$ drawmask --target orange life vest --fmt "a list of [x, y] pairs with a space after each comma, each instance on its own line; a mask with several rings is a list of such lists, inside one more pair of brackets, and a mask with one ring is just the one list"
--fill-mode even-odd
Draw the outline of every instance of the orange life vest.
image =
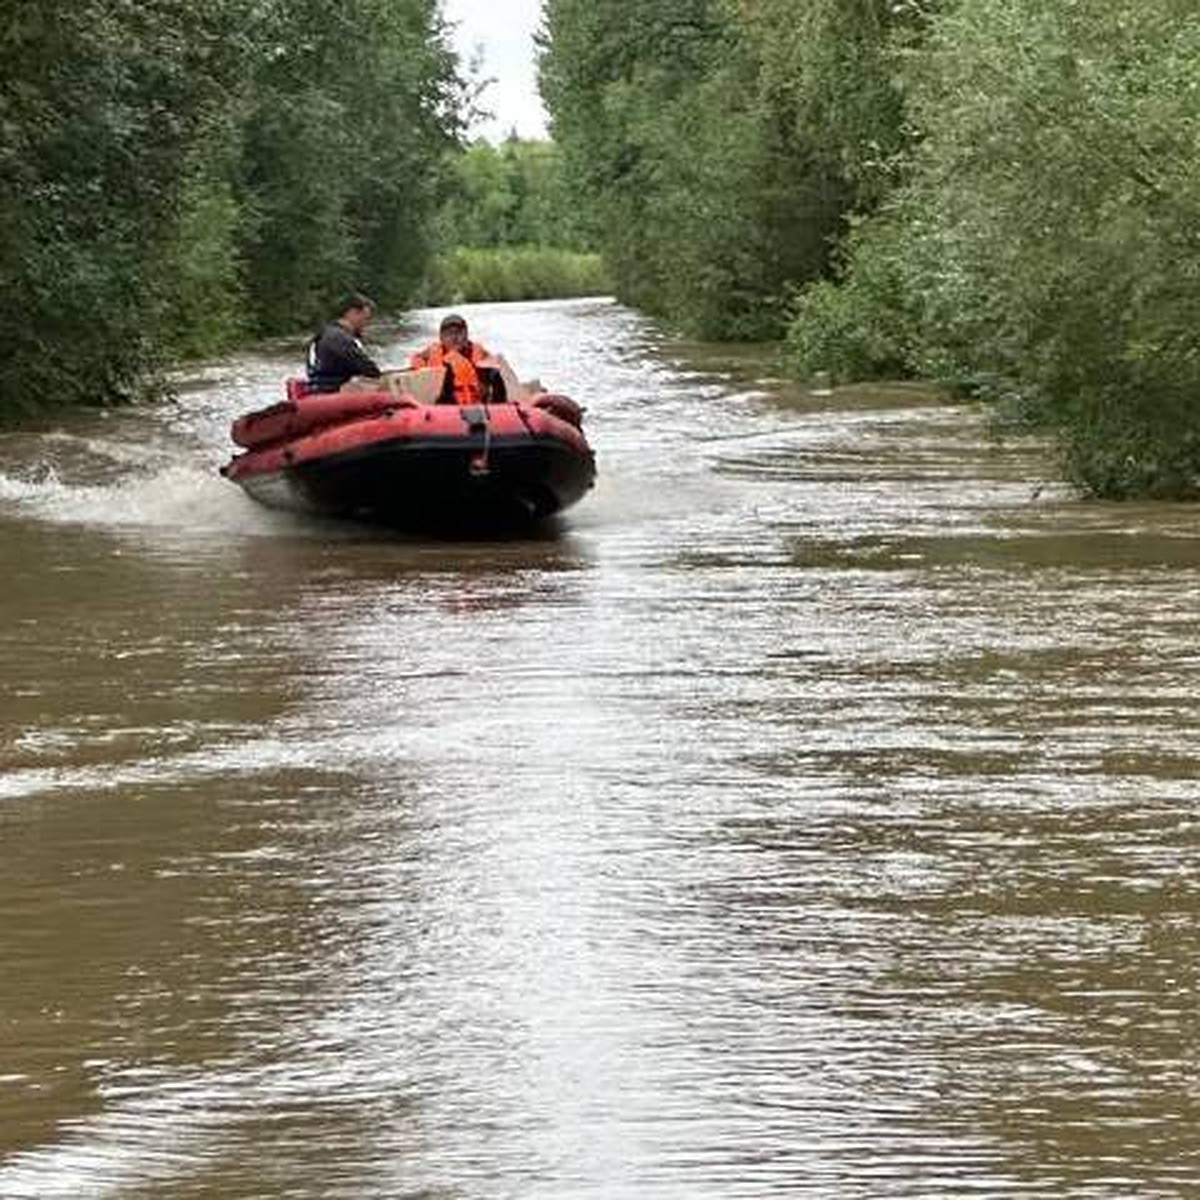
[[451, 371], [454, 400], [459, 405], [478, 403], [483, 399], [483, 385], [476, 366], [491, 356], [483, 346], [469, 341], [462, 351], [445, 349], [439, 340], [410, 356], [409, 365], [412, 369], [435, 367], [447, 367]]

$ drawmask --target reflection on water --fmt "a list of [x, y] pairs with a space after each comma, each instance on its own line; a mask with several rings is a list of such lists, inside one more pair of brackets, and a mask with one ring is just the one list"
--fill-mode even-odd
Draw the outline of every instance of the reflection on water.
[[[471, 324], [521, 367], [586, 402], [600, 485], [559, 528], [536, 540], [462, 545], [402, 539], [260, 511], [216, 475], [231, 415], [270, 398], [289, 365], [285, 350], [211, 366], [166, 409], [80, 418], [0, 439], [0, 539], [11, 571], [0, 604], [5, 686], [0, 718], [0, 1197], [343, 1197], [1190, 1196], [1200, 1184], [1195, 1053], [1197, 655], [1194, 637], [1200, 546], [1190, 508], [1083, 506], [1054, 483], [1039, 447], [991, 442], [974, 414], [911, 386], [814, 394], [777, 384], [758, 354], [672, 344], [617, 305], [479, 306]], [[384, 347], [395, 358], [434, 318]]]

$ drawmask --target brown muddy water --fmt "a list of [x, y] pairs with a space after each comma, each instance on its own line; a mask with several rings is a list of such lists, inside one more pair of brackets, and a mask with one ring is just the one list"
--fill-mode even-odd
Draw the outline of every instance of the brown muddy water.
[[[991, 443], [977, 415], [913, 386], [813, 392], [779, 386], [757, 352], [680, 345], [610, 302], [474, 307], [473, 332], [531, 374], [586, 403], [599, 487], [545, 537], [497, 543], [425, 542], [265, 512], [216, 475], [234, 414], [274, 400], [300, 352], [294, 345], [215, 364], [184, 379], [179, 401], [151, 410], [74, 417], [0, 436], [0, 655], [0, 1198], [408, 1198], [1151, 1197], [1200, 1195], [1198, 771], [1200, 524], [1192, 507], [1082, 505], [1057, 483], [1038, 446]], [[389, 362], [435, 325], [436, 313], [382, 338]]]

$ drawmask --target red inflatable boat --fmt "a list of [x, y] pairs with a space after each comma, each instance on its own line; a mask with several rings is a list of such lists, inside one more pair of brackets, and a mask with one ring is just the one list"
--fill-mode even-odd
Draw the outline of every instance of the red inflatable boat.
[[555, 515], [580, 499], [595, 481], [594, 456], [581, 429], [583, 411], [567, 396], [510, 387], [511, 401], [460, 406], [423, 402], [431, 390], [420, 386], [424, 372], [402, 372], [364, 389], [361, 382], [336, 393], [309, 393], [303, 380], [288, 380], [286, 401], [235, 419], [231, 431], [234, 442], [245, 449], [220, 470], [261, 504], [412, 529], [509, 527]]

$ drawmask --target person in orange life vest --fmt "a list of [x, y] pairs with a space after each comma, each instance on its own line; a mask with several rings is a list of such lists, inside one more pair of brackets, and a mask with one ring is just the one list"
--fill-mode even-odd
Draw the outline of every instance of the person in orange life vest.
[[484, 402], [505, 402], [505, 391], [503, 381], [497, 368], [491, 365], [491, 354], [482, 344], [470, 342], [466, 319], [457, 314], [449, 314], [441, 321], [438, 339], [409, 357], [409, 369], [445, 367], [445, 381], [438, 402], [463, 405]]

